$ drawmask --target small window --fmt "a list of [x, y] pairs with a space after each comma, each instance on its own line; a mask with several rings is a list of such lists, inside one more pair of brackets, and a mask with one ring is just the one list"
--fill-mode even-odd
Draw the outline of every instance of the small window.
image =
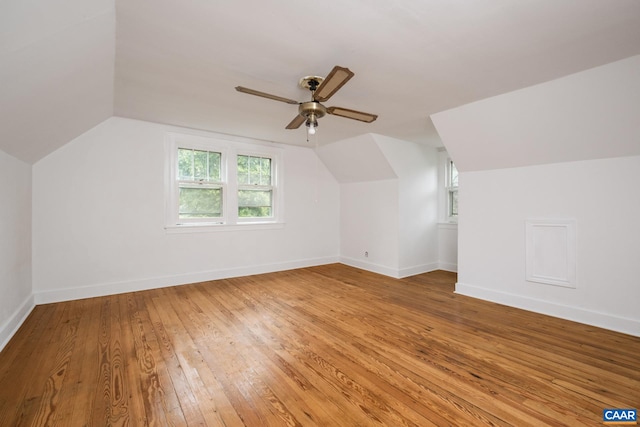
[[245, 155], [237, 155], [237, 162], [238, 209], [238, 218], [264, 218], [273, 216], [273, 194], [272, 177], [273, 173], [272, 164], [272, 159], [268, 157], [261, 157]]
[[449, 159], [447, 163], [447, 174], [446, 185], [448, 196], [448, 216], [450, 220], [457, 220], [458, 214], [458, 172], [456, 167], [452, 160]]

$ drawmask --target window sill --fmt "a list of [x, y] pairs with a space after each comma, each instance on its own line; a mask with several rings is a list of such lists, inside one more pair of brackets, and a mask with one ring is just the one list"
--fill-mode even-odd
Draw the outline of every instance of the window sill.
[[260, 230], [283, 229], [285, 224], [282, 222], [245, 222], [247, 223], [227, 224], [191, 224], [169, 225], [165, 225], [165, 232], [168, 234], [195, 233], [219, 232], [224, 231], [243, 231]]
[[441, 222], [437, 225], [439, 229], [451, 229], [456, 230], [458, 227], [458, 223], [456, 222]]

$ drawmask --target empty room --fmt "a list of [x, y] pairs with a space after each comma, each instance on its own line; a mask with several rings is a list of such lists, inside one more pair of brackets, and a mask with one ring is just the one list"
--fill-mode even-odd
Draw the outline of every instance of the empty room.
[[432, 0], [295, 2], [291, 1], [5, 0], [0, 11], [0, 426], [583, 426], [636, 424], [640, 400], [640, 129], [640, 2], [636, 0]]

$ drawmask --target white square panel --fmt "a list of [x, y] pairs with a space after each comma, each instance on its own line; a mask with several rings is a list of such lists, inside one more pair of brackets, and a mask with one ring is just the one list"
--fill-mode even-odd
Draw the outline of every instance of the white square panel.
[[575, 220], [530, 219], [526, 221], [526, 281], [576, 288], [575, 224]]

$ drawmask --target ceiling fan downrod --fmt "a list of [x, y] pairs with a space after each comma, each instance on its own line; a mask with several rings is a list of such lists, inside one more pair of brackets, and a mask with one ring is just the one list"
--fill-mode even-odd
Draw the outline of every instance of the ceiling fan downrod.
[[313, 92], [314, 94], [316, 90], [320, 83], [318, 80], [312, 78], [308, 81], [308, 85], [309, 89], [312, 93], [313, 96]]

